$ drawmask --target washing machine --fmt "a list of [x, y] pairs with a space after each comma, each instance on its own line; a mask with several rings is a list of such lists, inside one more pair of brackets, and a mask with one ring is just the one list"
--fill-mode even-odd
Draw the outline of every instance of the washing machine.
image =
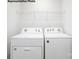
[[60, 27], [47, 27], [49, 28], [45, 28], [44, 32], [45, 40], [45, 59], [72, 59], [72, 39], [71, 35], [69, 35], [65, 33], [64, 32], [62, 28]]
[[41, 28], [23, 28], [21, 32], [21, 33], [11, 37], [11, 59], [43, 59], [44, 55], [43, 57], [44, 54], [43, 53], [43, 45], [44, 47], [43, 42], [43, 33]]

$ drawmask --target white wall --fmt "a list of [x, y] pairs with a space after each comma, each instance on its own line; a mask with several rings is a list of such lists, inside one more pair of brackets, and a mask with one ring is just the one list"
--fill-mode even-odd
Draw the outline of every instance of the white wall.
[[72, 35], [72, 0], [62, 0], [63, 4], [62, 5], [63, 17], [63, 23], [64, 31], [69, 34]]
[[60, 18], [61, 14], [60, 16], [61, 6], [61, 1], [57, 0], [38, 0], [34, 3], [24, 3], [22, 4], [22, 8], [19, 12], [18, 10], [18, 14], [21, 14], [22, 17], [21, 22], [22, 26], [20, 27], [27, 27], [25, 26], [29, 27], [27, 26], [34, 27], [44, 27], [53, 25], [55, 23], [56, 24], [57, 23], [58, 24], [59, 23], [60, 25], [61, 21], [61, 16]]
[[16, 4], [8, 3], [8, 7], [7, 5], [8, 11], [7, 10], [8, 15], [7, 18], [8, 16], [7, 21], [7, 25], [8, 29], [7, 27], [8, 31], [7, 34], [8, 32], [8, 37], [13, 35], [17, 33], [19, 29], [20, 24], [19, 26], [20, 17], [17, 13], [16, 11], [19, 9], [19, 4]]

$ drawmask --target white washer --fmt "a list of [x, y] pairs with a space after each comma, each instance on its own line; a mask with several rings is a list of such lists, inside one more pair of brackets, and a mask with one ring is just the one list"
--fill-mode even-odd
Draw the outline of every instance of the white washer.
[[23, 28], [23, 29], [20, 34], [16, 35], [12, 37], [11, 38], [11, 59], [43, 59], [43, 33], [41, 28]]
[[72, 59], [72, 37], [71, 36], [64, 33], [63, 32], [62, 28], [60, 27], [53, 27], [49, 28], [45, 28], [44, 32], [45, 36], [45, 59]]

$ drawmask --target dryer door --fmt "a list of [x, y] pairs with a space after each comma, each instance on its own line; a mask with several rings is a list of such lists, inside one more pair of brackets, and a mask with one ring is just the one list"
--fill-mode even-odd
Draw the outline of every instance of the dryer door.
[[41, 47], [13, 47], [12, 54], [12, 59], [42, 59], [41, 52]]
[[45, 52], [46, 56], [45, 54], [45, 59], [72, 59], [72, 48], [71, 44], [72, 46], [71, 41], [72, 43], [71, 39], [46, 39], [46, 40], [45, 44], [46, 42], [45, 48]]

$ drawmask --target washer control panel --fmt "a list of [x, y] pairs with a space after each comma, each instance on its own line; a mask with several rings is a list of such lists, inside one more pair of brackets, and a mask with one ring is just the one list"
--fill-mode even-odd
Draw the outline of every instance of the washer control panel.
[[22, 33], [41, 33], [42, 31], [42, 29], [40, 28], [23, 28], [22, 31]]

